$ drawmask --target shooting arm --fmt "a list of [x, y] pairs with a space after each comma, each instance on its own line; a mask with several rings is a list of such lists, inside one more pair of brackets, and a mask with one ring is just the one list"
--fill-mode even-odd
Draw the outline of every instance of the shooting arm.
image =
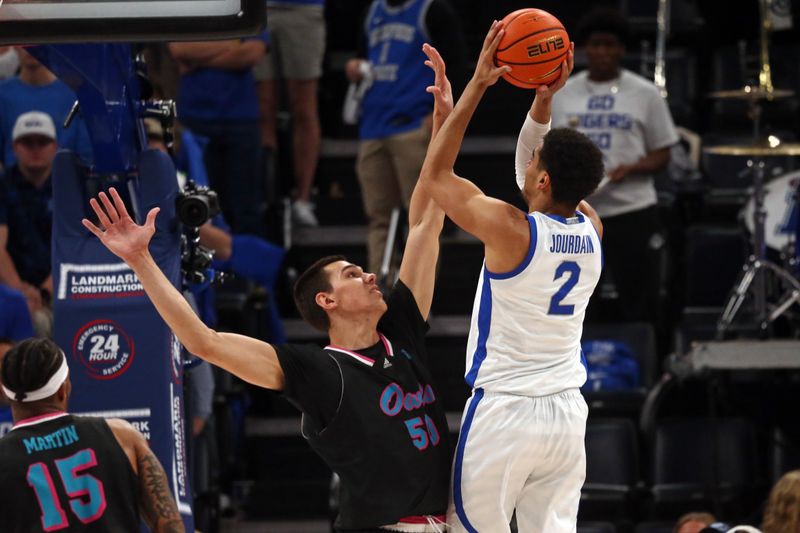
[[489, 249], [497, 240], [503, 240], [513, 220], [514, 207], [498, 200], [487, 197], [471, 182], [457, 176], [452, 169], [462, 142], [466, 128], [487, 87], [473, 80], [466, 87], [452, 114], [445, 122], [438, 134], [431, 142], [422, 170], [420, 182], [435, 201], [455, 223], [484, 242]]

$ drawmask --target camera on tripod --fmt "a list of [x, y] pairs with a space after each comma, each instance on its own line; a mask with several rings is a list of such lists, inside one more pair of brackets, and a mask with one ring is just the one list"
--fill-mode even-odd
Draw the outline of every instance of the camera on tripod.
[[183, 189], [176, 198], [176, 213], [179, 220], [185, 227], [184, 234], [182, 238], [181, 269], [184, 279], [191, 284], [199, 284], [221, 280], [223, 274], [214, 272], [209, 268], [213, 260], [214, 252], [200, 244], [200, 227], [215, 216], [220, 213], [220, 208], [217, 193], [205, 186], [198, 186], [193, 180], [188, 180]]
[[183, 190], [178, 195], [176, 199], [176, 210], [179, 220], [186, 226], [193, 228], [198, 228], [215, 216], [220, 213], [220, 208], [217, 193], [205, 186], [197, 186], [194, 181], [188, 180]]

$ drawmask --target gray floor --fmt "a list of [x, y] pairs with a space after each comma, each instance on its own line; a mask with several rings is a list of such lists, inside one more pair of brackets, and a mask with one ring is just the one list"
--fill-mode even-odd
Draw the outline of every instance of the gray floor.
[[222, 521], [220, 533], [330, 533], [330, 529], [327, 521], [321, 520], [297, 521], [266, 521], [258, 522], [242, 521], [234, 519], [226, 520]]

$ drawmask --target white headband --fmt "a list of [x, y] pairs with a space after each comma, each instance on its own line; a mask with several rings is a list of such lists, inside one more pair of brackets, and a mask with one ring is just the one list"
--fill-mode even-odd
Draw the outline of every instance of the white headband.
[[[69, 374], [69, 369], [66, 358], [62, 350], [62, 361], [59, 368], [46, 384], [36, 390], [19, 394], [9, 389], [3, 385], [2, 388], [3, 392], [8, 399], [21, 402], [32, 402], [44, 399], [49, 397], [56, 393], [61, 386], [66, 380]], [[23, 399], [16, 399], [20, 395], [24, 395]]]

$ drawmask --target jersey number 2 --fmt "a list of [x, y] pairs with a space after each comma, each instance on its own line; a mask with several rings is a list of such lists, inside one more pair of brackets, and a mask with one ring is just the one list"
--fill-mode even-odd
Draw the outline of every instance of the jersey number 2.
[[555, 294], [551, 297], [548, 315], [572, 315], [574, 312], [574, 305], [562, 305], [561, 303], [578, 282], [580, 277], [581, 270], [579, 265], [573, 261], [565, 261], [558, 266], [555, 272], [554, 281], [562, 277], [566, 274], [568, 277]]
[[[54, 461], [65, 491], [70, 498], [69, 504], [72, 512], [82, 523], [87, 524], [99, 519], [107, 508], [103, 485], [98, 479], [88, 474], [79, 473], [98, 464], [93, 449], [86, 448], [69, 457]], [[36, 494], [42, 513], [41, 521], [44, 531], [49, 532], [69, 527], [67, 517], [62, 507], [49, 469], [45, 463], [38, 462], [30, 465], [27, 474], [27, 481]]]

